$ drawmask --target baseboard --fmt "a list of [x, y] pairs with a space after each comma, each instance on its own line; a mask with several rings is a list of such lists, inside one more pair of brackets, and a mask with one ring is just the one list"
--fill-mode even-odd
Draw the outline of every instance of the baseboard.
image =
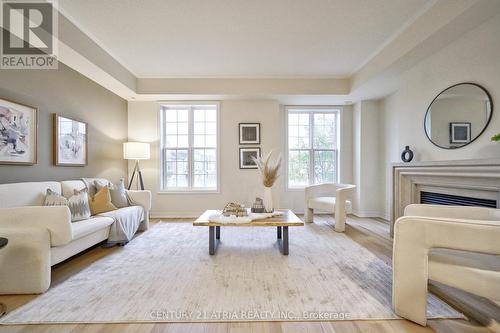
[[150, 213], [150, 217], [153, 218], [195, 218], [199, 217], [202, 213], [203, 212], [191, 212], [161, 211], [151, 211]]
[[354, 210], [353, 209], [352, 214], [358, 217], [365, 218], [381, 218], [385, 220], [389, 220], [389, 218], [386, 214], [385, 212], [377, 211], [364, 211]]

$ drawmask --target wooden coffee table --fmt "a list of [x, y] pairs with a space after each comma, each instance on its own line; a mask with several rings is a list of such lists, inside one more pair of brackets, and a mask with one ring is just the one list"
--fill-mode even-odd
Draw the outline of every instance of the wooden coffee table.
[[277, 210], [284, 213], [282, 215], [264, 219], [256, 220], [249, 223], [226, 223], [210, 222], [209, 217], [214, 214], [220, 213], [220, 211], [214, 210], [207, 210], [195, 221], [193, 222], [193, 226], [209, 227], [209, 254], [214, 255], [219, 242], [220, 242], [220, 227], [277, 227], [277, 238], [280, 250], [284, 256], [289, 254], [289, 238], [288, 227], [304, 226], [304, 222], [299, 219], [291, 210]]

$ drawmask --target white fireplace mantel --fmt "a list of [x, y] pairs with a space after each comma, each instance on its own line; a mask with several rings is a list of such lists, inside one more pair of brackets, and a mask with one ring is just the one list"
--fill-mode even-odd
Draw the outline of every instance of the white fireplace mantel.
[[404, 208], [408, 205], [414, 203], [420, 203], [420, 191], [429, 191], [487, 199], [492, 199], [497, 201], [497, 207], [500, 207], [500, 159], [483, 159], [479, 160], [433, 161], [406, 163], [393, 163], [392, 165], [391, 234], [392, 236], [394, 223], [399, 217], [403, 216]]

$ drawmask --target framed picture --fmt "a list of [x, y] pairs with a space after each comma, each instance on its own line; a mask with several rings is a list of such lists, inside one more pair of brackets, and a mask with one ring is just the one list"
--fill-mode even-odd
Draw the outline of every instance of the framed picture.
[[252, 157], [258, 158], [261, 154], [261, 151], [259, 147], [255, 147], [257, 148], [239, 148], [240, 156], [239, 160], [240, 164], [240, 169], [257, 169], [257, 166]]
[[260, 144], [260, 123], [240, 123], [239, 126], [239, 144], [245, 145], [246, 144]]
[[56, 114], [53, 117], [54, 125], [54, 164], [58, 166], [83, 166], [87, 165], [87, 124], [83, 122]]
[[458, 144], [469, 143], [471, 139], [471, 123], [465, 122], [451, 122], [450, 125], [450, 143], [453, 144]]
[[38, 114], [37, 109], [33, 107], [4, 99], [0, 98], [0, 164], [33, 165], [37, 163], [37, 144]]

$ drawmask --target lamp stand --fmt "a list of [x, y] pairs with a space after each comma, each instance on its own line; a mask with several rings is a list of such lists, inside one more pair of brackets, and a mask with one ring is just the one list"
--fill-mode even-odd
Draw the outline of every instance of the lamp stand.
[[136, 160], [134, 169], [128, 186], [128, 190], [130, 190], [136, 173], [137, 171], [139, 180], [141, 190], [144, 190], [144, 185], [142, 175], [139, 164], [139, 160]]

